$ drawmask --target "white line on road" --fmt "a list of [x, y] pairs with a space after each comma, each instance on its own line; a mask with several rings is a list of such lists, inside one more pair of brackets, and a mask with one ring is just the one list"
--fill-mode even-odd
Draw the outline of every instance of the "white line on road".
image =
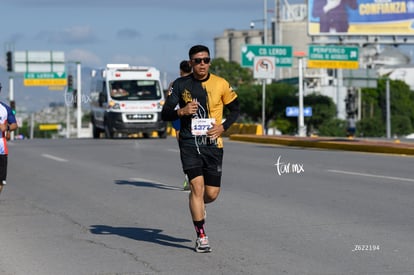
[[51, 155], [47, 154], [42, 154], [43, 157], [47, 158], [61, 162], [67, 162], [68, 160], [61, 158]]
[[354, 172], [338, 170], [327, 170], [327, 171], [335, 173], [339, 173], [343, 174], [360, 176], [377, 178], [386, 179], [403, 181], [410, 182], [414, 182], [414, 179], [397, 177], [393, 177], [380, 175], [371, 174]]

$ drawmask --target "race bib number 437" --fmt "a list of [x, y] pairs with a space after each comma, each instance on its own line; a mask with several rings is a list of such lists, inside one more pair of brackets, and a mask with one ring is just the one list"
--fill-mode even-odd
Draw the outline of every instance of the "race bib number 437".
[[215, 123], [215, 119], [213, 118], [208, 118], [204, 119], [192, 119], [191, 127], [192, 131], [192, 134], [196, 136], [205, 135], [206, 135], [208, 130], [211, 128], [213, 123]]

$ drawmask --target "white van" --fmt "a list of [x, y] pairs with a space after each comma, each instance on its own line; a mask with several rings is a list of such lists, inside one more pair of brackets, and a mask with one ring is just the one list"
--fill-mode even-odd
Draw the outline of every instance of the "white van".
[[160, 79], [160, 72], [156, 68], [150, 67], [137, 67], [126, 64], [108, 64], [106, 68], [98, 72], [93, 70], [91, 75], [92, 79], [90, 96], [91, 100], [91, 120], [93, 127], [93, 137], [98, 139], [103, 132], [106, 138], [112, 138], [123, 134], [142, 133], [144, 137], [150, 136], [153, 131], [157, 131], [159, 137], [166, 138], [167, 134], [166, 122], [161, 120], [161, 112], [165, 99], [163, 90]]

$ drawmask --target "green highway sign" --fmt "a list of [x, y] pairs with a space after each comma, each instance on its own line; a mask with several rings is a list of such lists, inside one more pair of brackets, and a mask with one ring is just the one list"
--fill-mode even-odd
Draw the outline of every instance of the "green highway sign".
[[24, 75], [24, 86], [66, 86], [67, 84], [66, 72], [45, 72], [27, 73], [27, 71]]
[[293, 55], [292, 46], [286, 46], [264, 45], [243, 45], [241, 49], [241, 67], [254, 67], [254, 57], [262, 57], [266, 56], [271, 57], [275, 57], [275, 63], [276, 67], [291, 67], [293, 62]]
[[26, 72], [24, 76], [25, 79], [57, 79], [66, 78], [66, 72], [59, 72], [61, 73], [53, 72], [44, 72], [28, 73]]
[[344, 69], [358, 69], [359, 65], [359, 48], [355, 46], [330, 46], [314, 45], [310, 45], [308, 49], [308, 64], [307, 64], [309, 68], [321, 68]]

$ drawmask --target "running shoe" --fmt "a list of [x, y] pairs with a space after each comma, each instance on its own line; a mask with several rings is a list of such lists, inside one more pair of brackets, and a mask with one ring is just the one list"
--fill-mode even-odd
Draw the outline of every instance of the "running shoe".
[[195, 245], [195, 251], [198, 253], [207, 253], [212, 251], [212, 250], [209, 244], [208, 237], [204, 235], [199, 235], [201, 236], [197, 238]]
[[190, 190], [190, 186], [187, 175], [185, 175], [185, 179], [183, 185], [183, 190], [186, 191]]

